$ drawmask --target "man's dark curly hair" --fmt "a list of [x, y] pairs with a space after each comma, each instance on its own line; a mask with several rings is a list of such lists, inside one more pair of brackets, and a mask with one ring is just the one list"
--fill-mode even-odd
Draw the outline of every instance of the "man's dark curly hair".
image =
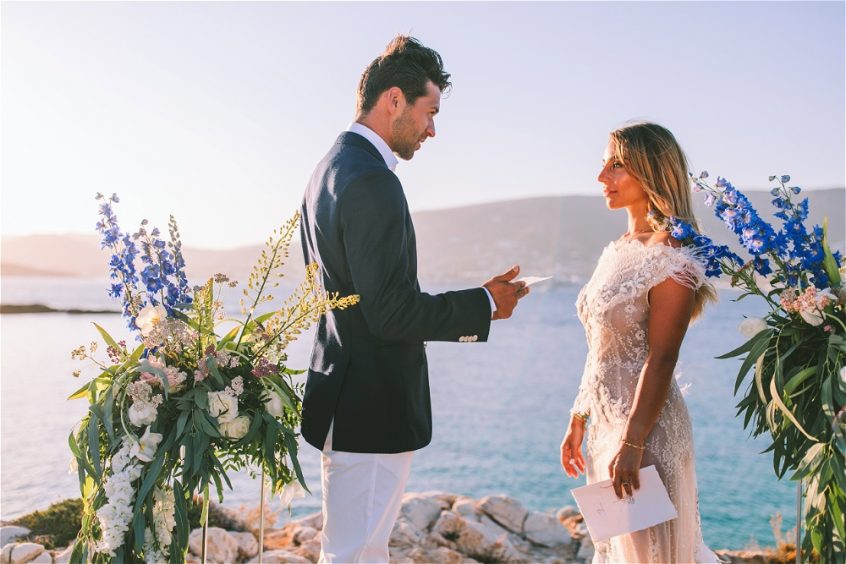
[[357, 92], [357, 106], [360, 114], [366, 114], [372, 109], [383, 92], [395, 86], [401, 89], [408, 103], [412, 104], [420, 97], [426, 95], [426, 84], [430, 80], [443, 92], [452, 85], [449, 81], [450, 74], [444, 71], [442, 58], [436, 51], [424, 46], [415, 38], [399, 34], [387, 46], [384, 52], [369, 65], [362, 75]]

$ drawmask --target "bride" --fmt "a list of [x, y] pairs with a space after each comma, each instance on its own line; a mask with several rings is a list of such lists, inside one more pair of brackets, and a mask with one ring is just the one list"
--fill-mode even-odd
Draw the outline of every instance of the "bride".
[[[679, 515], [676, 519], [639, 531], [595, 543], [595, 562], [720, 562], [704, 544], [700, 530], [691, 424], [685, 403], [673, 376], [679, 350], [689, 322], [701, 314], [705, 302], [715, 300], [715, 290], [705, 281], [704, 268], [691, 248], [680, 245], [664, 227], [670, 215], [686, 221], [695, 228], [686, 158], [671, 132], [653, 123], [634, 123], [611, 133], [598, 179], [603, 185], [607, 208], [627, 210], [628, 231], [604, 249], [591, 279], [578, 295], [577, 311], [586, 331], [589, 350], [580, 387], [561, 448], [561, 465], [571, 478], [586, 472], [588, 484], [611, 478], [617, 497], [630, 496], [639, 486], [639, 468], [654, 464]], [[581, 448], [587, 420], [591, 421], [585, 458]]]

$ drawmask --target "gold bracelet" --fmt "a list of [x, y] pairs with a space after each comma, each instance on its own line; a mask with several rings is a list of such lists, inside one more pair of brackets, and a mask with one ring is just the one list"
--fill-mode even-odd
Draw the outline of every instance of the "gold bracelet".
[[622, 443], [626, 446], [627, 446], [641, 450], [645, 450], [645, 445], [639, 445], [630, 442], [625, 439], [621, 439]]
[[571, 411], [571, 415], [584, 423], [588, 420], [589, 416], [589, 412], [585, 412]]

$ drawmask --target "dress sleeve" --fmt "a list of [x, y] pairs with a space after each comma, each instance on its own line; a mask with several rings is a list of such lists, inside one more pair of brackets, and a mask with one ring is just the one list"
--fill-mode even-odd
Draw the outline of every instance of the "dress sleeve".
[[695, 291], [699, 290], [706, 282], [705, 262], [699, 255], [699, 251], [692, 247], [672, 247], [664, 245], [657, 245], [653, 247], [661, 251], [650, 261], [651, 279], [648, 284], [649, 289], [668, 279], [671, 279], [683, 286]]
[[591, 410], [591, 404], [589, 392], [591, 385], [589, 375], [588, 362], [586, 361], [582, 377], [576, 398], [570, 411], [571, 413], [590, 414]]

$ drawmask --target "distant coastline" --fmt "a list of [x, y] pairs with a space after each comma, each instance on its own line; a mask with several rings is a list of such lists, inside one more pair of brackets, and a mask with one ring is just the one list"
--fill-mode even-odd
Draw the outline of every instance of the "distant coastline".
[[63, 313], [76, 315], [81, 314], [120, 314], [120, 311], [104, 309], [73, 309], [54, 308], [41, 304], [0, 304], [0, 314], [22, 314], [45, 313]]

